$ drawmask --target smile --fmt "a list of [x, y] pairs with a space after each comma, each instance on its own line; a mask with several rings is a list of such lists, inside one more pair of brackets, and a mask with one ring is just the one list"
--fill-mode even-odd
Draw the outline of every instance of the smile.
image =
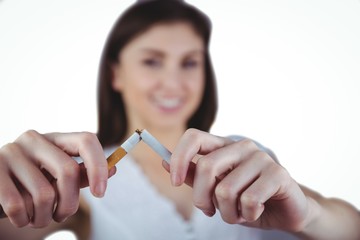
[[157, 97], [159, 98], [155, 98], [155, 102], [159, 107], [164, 108], [170, 109], [171, 108], [177, 108], [181, 106], [183, 102], [184, 101], [180, 98], [161, 98]]

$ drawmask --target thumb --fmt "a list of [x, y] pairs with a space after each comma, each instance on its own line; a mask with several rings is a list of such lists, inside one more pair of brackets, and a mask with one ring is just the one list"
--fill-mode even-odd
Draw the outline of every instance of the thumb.
[[[193, 183], [195, 175], [196, 169], [196, 164], [194, 162], [190, 162], [185, 179], [185, 181], [184, 181], [188, 186], [193, 187]], [[164, 159], [162, 162], [162, 166], [164, 167], [166, 171], [170, 173], [170, 164], [168, 164]]]
[[[84, 188], [89, 186], [89, 182], [88, 177], [87, 170], [84, 163], [81, 163], [79, 164], [80, 168], [80, 188]], [[117, 168], [116, 170], [116, 166], [114, 166], [110, 168], [108, 172], [108, 178], [110, 178], [114, 175], [115, 175]]]

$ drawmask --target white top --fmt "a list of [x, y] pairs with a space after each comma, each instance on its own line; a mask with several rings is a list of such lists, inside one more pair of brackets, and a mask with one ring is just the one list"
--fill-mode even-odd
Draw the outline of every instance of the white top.
[[[88, 188], [81, 190], [83, 195], [87, 200], [92, 211], [92, 228], [91, 239], [96, 240], [110, 240], [114, 239], [129, 240], [166, 240], [227, 240], [250, 239], [252, 240], [263, 239], [269, 240], [274, 239], [297, 239], [287, 234], [274, 231], [268, 231], [245, 227], [240, 225], [231, 225], [224, 222], [218, 212], [212, 217], [208, 217], [195, 207], [190, 221], [185, 221], [177, 211], [175, 205], [168, 199], [159, 193], [149, 181], [135, 161], [128, 155], [117, 164], [117, 173], [108, 182], [108, 187], [105, 196], [101, 199], [93, 197]], [[110, 155], [116, 148], [105, 149], [106, 154]]]

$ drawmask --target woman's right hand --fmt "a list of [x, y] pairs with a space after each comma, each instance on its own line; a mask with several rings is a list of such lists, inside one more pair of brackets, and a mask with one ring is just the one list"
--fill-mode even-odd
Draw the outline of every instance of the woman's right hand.
[[[115, 173], [115, 167], [109, 171], [102, 147], [95, 134], [86, 132], [72, 133], [56, 133], [42, 134], [30, 129], [13, 142], [3, 146], [0, 150], [0, 205], [12, 224], [18, 227], [29, 225], [36, 228], [47, 226], [52, 220], [62, 222], [75, 213], [79, 206], [79, 189], [89, 185], [93, 196], [102, 197], [105, 192], [108, 178]], [[79, 156], [84, 160], [83, 164], [78, 164], [72, 157]]]

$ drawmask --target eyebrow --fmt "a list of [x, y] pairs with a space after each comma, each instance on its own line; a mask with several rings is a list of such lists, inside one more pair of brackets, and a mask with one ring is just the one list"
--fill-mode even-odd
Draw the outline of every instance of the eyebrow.
[[[161, 57], [162, 57], [166, 55], [163, 51], [157, 49], [149, 48], [143, 48], [139, 50], [142, 52], [150, 53]], [[204, 54], [204, 50], [202, 49], [193, 49], [195, 50], [190, 50], [185, 53], [185, 55], [191, 55], [200, 54]]]

